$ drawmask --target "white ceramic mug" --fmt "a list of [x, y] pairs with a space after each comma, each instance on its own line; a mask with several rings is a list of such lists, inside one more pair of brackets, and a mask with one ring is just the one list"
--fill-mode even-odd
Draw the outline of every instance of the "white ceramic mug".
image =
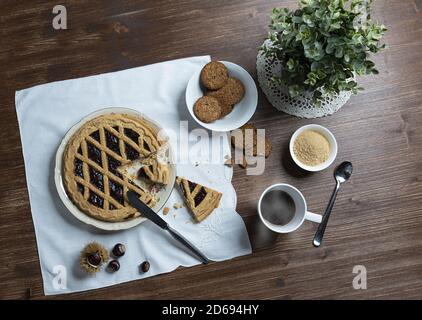
[[[320, 223], [322, 219], [321, 215], [317, 214], [307, 211], [307, 204], [305, 199], [301, 192], [296, 188], [288, 184], [279, 183], [272, 185], [265, 190], [262, 194], [259, 200], [258, 205], [258, 210], [259, 216], [264, 225], [274, 232], [281, 233], [288, 233], [294, 231], [300, 227], [303, 223], [305, 219], [316, 223]], [[263, 217], [261, 210], [262, 202], [264, 197], [268, 192], [273, 190], [278, 190], [286, 192], [290, 196], [294, 202], [295, 206], [295, 213], [291, 221], [284, 225], [278, 225], [270, 222]]]

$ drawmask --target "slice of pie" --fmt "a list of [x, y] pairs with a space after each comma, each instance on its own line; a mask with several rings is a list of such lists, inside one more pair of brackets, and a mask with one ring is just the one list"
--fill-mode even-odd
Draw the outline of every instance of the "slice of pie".
[[186, 204], [196, 221], [200, 222], [210, 215], [219, 205], [222, 194], [219, 192], [204, 186], [191, 181], [182, 177], [176, 177], [176, 182], [181, 190]]
[[138, 211], [129, 204], [126, 195], [127, 191], [131, 190], [138, 194], [139, 199], [151, 207], [155, 206], [156, 200], [151, 193], [136, 184], [129, 178], [118, 172], [117, 168], [141, 157], [146, 157], [160, 148], [161, 144], [157, 138], [157, 129], [148, 121], [142, 118], [124, 114], [107, 114], [95, 118], [87, 122], [77, 131], [73, 134], [68, 143], [63, 156], [63, 178], [66, 191], [73, 203], [83, 212], [97, 219], [110, 222], [123, 221], [134, 218], [140, 215]]

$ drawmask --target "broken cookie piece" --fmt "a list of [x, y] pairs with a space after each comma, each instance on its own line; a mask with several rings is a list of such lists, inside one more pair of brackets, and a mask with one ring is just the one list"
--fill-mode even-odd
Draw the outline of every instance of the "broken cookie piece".
[[173, 206], [173, 208], [177, 210], [178, 209], [182, 208], [183, 206], [183, 204], [179, 203], [174, 203]]
[[267, 159], [271, 153], [272, 149], [272, 145], [266, 136], [264, 140], [265, 145], [258, 148], [258, 129], [252, 124], [248, 123], [237, 129], [231, 132], [231, 143], [233, 147], [239, 149], [243, 150], [245, 155], [260, 156], [265, 156]]

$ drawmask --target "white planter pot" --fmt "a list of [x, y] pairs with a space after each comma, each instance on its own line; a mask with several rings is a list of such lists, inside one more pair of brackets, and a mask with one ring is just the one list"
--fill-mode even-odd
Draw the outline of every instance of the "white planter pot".
[[[349, 91], [344, 91], [339, 94], [324, 98], [320, 105], [315, 105], [312, 100], [312, 94], [308, 92], [299, 96], [294, 98], [290, 98], [287, 93], [287, 88], [274, 83], [270, 80], [274, 76], [279, 76], [281, 71], [281, 65], [278, 60], [272, 61], [259, 53], [258, 52], [257, 61], [257, 72], [259, 85], [269, 101], [275, 108], [291, 115], [303, 118], [315, 118], [322, 117], [333, 114], [341, 108], [348, 100], [352, 93]], [[268, 45], [267, 41], [265, 44]]]

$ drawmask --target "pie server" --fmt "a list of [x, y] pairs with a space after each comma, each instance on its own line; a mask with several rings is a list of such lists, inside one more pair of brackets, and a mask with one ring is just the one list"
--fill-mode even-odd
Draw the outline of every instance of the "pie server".
[[201, 253], [199, 249], [197, 248], [175, 230], [171, 228], [165, 220], [164, 220], [156, 213], [138, 198], [137, 194], [132, 191], [128, 191], [127, 196], [131, 205], [135, 207], [138, 211], [142, 213], [143, 216], [147, 218], [155, 224], [165, 230], [169, 232], [174, 238], [185, 246], [189, 249], [196, 255], [199, 257], [203, 264], [209, 263], [210, 261], [205, 255]]

